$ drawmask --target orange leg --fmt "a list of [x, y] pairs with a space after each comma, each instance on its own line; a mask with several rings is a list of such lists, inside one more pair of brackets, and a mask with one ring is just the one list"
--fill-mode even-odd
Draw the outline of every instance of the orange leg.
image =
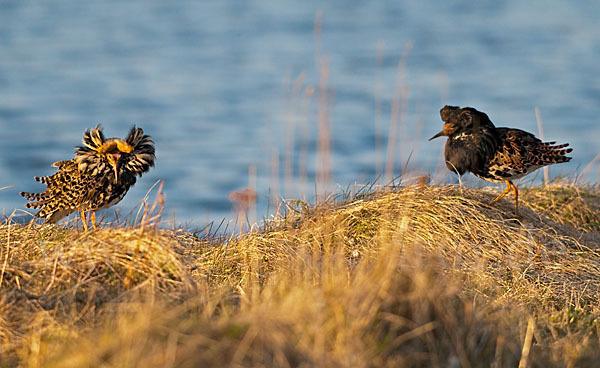
[[95, 231], [96, 229], [97, 231], [96, 222], [96, 212], [94, 211], [92, 211], [91, 216], [92, 225]]
[[84, 229], [87, 233], [88, 229], [87, 222], [85, 214], [85, 211], [81, 211], [80, 213], [82, 221], [84, 228]]
[[511, 187], [512, 183], [508, 180], [505, 180], [507, 186], [506, 190], [493, 200], [490, 204], [490, 205], [494, 205], [496, 203], [503, 197], [510, 192]]
[[512, 186], [514, 192], [515, 198], [515, 214], [518, 218], [519, 215], [518, 210], [518, 191], [516, 186], [511, 182], [510, 183]]
[[512, 189], [515, 195], [515, 215], [518, 216], [518, 191], [516, 186], [509, 180], [505, 180], [505, 181], [507, 185], [506, 190], [490, 203], [490, 205], [494, 205], [496, 203], [503, 197], [510, 192], [511, 188]]

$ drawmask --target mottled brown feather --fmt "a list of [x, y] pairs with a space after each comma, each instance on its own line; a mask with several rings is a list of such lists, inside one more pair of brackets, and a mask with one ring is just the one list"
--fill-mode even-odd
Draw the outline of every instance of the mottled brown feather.
[[[112, 138], [106, 139], [103, 134], [101, 126], [84, 132], [83, 146], [78, 147], [74, 159], [55, 162], [52, 166], [57, 167], [57, 172], [53, 175], [33, 178], [37, 181], [46, 185], [46, 191], [39, 193], [21, 192], [20, 194], [30, 201], [25, 207], [39, 210], [34, 216], [45, 218], [47, 223], [53, 223], [75, 211], [95, 211], [99, 209], [109, 207], [119, 202], [125, 195], [130, 187], [135, 184], [137, 177], [148, 171], [150, 167], [154, 166], [155, 153], [154, 144], [150, 136], [144, 134], [143, 130], [134, 126], [129, 133], [127, 140]], [[119, 157], [117, 178], [115, 181], [115, 172], [108, 156], [115, 154]]]
[[557, 145], [555, 141], [543, 142], [532, 134], [519, 129], [507, 128], [496, 128], [487, 115], [471, 107], [444, 106], [439, 113], [445, 124], [443, 130], [429, 139], [434, 139], [440, 136], [448, 136], [445, 148], [445, 158], [448, 169], [461, 175], [466, 172], [470, 172], [482, 179], [493, 182], [506, 182], [508, 189], [491, 203], [495, 203], [513, 188], [515, 195], [515, 211], [518, 215], [518, 190], [511, 181], [524, 176], [541, 167], [557, 163], [567, 162], [572, 159], [566, 155], [572, 151], [568, 143]]

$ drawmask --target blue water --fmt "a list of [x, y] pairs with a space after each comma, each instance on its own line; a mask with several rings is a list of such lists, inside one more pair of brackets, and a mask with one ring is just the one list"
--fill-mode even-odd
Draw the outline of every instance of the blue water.
[[[258, 193], [257, 218], [266, 217], [269, 197], [310, 198], [314, 195], [316, 171], [325, 160], [317, 153], [319, 145], [318, 115], [325, 108], [329, 130], [331, 181], [316, 188], [321, 192], [375, 181], [383, 167], [394, 95], [402, 99], [394, 156], [394, 175], [401, 174], [412, 150], [407, 172], [436, 173], [444, 140], [425, 141], [442, 127], [438, 112], [444, 104], [467, 105], [485, 111], [497, 125], [516, 127], [538, 133], [534, 107], [540, 108], [545, 138], [573, 144], [573, 161], [551, 168], [551, 175], [570, 175], [586, 166], [600, 151], [600, 4], [596, 1], [483, 1], [479, 2], [389, 1], [256, 1], [94, 1], [30, 2], [9, 0], [0, 2], [0, 189], [0, 206], [7, 215], [27, 202], [16, 193], [43, 189], [31, 177], [52, 174], [51, 162], [70, 158], [85, 129], [101, 123], [107, 136], [124, 136], [134, 122], [154, 138], [157, 146], [157, 166], [141, 179], [117, 207], [123, 214], [133, 210], [156, 180], [164, 180], [166, 219], [176, 223], [202, 227], [207, 221], [234, 217], [229, 193], [254, 184]], [[588, 181], [598, 180], [597, 164], [585, 173]], [[323, 65], [328, 65], [327, 89], [321, 93]], [[443, 170], [433, 177], [435, 181], [452, 180]], [[408, 44], [403, 72], [397, 77], [402, 55]], [[315, 22], [321, 25], [315, 34]]]

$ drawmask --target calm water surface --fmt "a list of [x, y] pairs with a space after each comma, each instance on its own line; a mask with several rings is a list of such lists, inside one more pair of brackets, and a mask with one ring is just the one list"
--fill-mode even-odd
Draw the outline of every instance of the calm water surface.
[[[316, 189], [336, 191], [351, 184], [374, 182], [384, 167], [390, 120], [398, 123], [394, 154], [394, 175], [401, 174], [412, 151], [407, 172], [436, 173], [443, 141], [425, 141], [441, 128], [438, 111], [444, 103], [474, 106], [488, 113], [496, 125], [517, 127], [537, 133], [535, 106], [541, 111], [545, 138], [570, 142], [575, 149], [572, 162], [551, 168], [552, 176], [580, 171], [600, 152], [600, 3], [596, 1], [561, 2], [509, 0], [441, 4], [431, 1], [365, 2], [361, 1], [303, 2], [268, 0], [257, 2], [227, 1], [95, 1], [29, 2], [8, 0], [0, 3], [0, 188], [0, 207], [7, 215], [27, 202], [16, 193], [43, 189], [31, 177], [55, 172], [50, 163], [71, 157], [85, 129], [101, 123], [107, 136], [124, 136], [133, 123], [144, 128], [157, 142], [157, 166], [140, 180], [118, 207], [123, 214], [133, 210], [156, 180], [164, 179], [165, 209], [169, 221], [200, 227], [210, 220], [234, 217], [229, 193], [251, 185], [258, 191], [257, 217], [267, 216], [268, 198], [279, 194], [291, 198], [313, 197], [316, 172], [327, 159], [317, 154], [319, 143], [319, 116], [327, 118], [332, 185]], [[587, 171], [586, 179], [597, 181], [598, 166]], [[454, 180], [451, 176], [433, 175], [437, 181]], [[400, 100], [398, 114], [392, 114], [394, 100]], [[467, 181], [477, 186], [481, 181], [472, 178]]]

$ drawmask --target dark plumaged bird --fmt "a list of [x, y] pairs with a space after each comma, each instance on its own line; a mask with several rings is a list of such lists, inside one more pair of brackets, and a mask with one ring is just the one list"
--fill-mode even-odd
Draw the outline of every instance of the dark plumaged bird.
[[141, 128], [133, 127], [125, 139], [115, 138], [105, 138], [101, 127], [97, 125], [94, 129], [88, 130], [83, 134], [83, 145], [77, 148], [74, 159], [55, 162], [52, 166], [57, 167], [57, 172], [50, 176], [33, 178], [47, 186], [44, 192], [40, 193], [23, 192], [19, 194], [31, 201], [24, 206], [34, 209], [39, 209], [35, 216], [45, 218], [45, 223], [55, 223], [64, 217], [75, 211], [80, 212], [85, 229], [87, 230], [86, 211], [92, 211], [92, 225], [96, 229], [95, 214], [97, 210], [110, 207], [121, 201], [131, 186], [135, 184], [137, 178], [154, 166], [155, 152], [154, 142]]
[[515, 213], [518, 217], [518, 189], [511, 181], [520, 178], [541, 167], [557, 163], [567, 162], [572, 158], [565, 155], [571, 152], [573, 148], [567, 148], [569, 143], [556, 145], [556, 142], [543, 142], [532, 134], [522, 130], [502, 127], [496, 128], [487, 115], [471, 107], [444, 106], [440, 111], [441, 119], [445, 122], [442, 131], [430, 138], [429, 141], [441, 136], [448, 136], [445, 148], [445, 158], [448, 169], [461, 175], [468, 171], [480, 178], [492, 182], [505, 182], [507, 186], [506, 190], [491, 203], [493, 205], [513, 189], [515, 196]]

